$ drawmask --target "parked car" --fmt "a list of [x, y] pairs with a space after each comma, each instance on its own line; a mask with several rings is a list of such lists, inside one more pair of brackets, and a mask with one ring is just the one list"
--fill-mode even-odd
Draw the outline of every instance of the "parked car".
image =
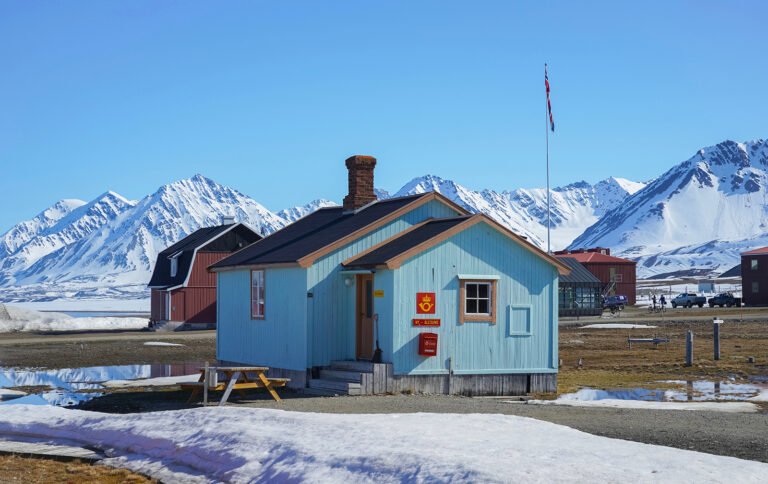
[[708, 303], [709, 307], [713, 307], [717, 306], [722, 307], [729, 307], [733, 306], [740, 307], [742, 302], [741, 298], [733, 296], [733, 294], [729, 292], [721, 293], [711, 298], [709, 298]]
[[695, 305], [702, 308], [707, 301], [705, 297], [696, 295], [695, 293], [681, 293], [671, 300], [671, 305], [674, 309], [678, 306], [687, 307], [689, 308]]
[[628, 300], [627, 296], [619, 295], [612, 296], [607, 296], [603, 298], [603, 309], [609, 309], [614, 310], [616, 309], [623, 310], [627, 304]]

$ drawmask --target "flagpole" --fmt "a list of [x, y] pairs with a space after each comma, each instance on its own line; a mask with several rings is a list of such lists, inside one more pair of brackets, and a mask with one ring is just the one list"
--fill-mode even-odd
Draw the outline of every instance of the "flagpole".
[[[548, 138], [549, 128], [549, 104], [548, 97], [545, 96], [545, 122], [546, 144], [546, 181], [547, 203], [547, 253], [551, 254], [551, 244], [550, 240], [551, 222], [550, 188], [549, 156]], [[547, 65], [545, 62], [545, 78], [547, 73]]]

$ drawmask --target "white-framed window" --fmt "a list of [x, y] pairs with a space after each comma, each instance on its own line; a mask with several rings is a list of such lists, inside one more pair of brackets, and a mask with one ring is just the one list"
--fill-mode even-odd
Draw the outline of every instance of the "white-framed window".
[[183, 251], [178, 251], [170, 256], [170, 277], [176, 277], [176, 276], [178, 272], [178, 259], [181, 255]]
[[265, 319], [265, 270], [251, 270], [251, 319]]
[[758, 269], [758, 259], [754, 259], [754, 258], [750, 260], [750, 267], [752, 271], [757, 271]]
[[496, 280], [460, 280], [460, 322], [487, 322], [496, 323]]

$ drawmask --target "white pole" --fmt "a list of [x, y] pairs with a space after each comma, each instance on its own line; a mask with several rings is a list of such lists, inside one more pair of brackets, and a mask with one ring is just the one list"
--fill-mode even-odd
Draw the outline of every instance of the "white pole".
[[[548, 143], [549, 123], [549, 110], [548, 99], [545, 99], [545, 121], [546, 143], [546, 181], [547, 203], [547, 253], [551, 254], [551, 244], [550, 240], [551, 222], [550, 188], [549, 159]], [[545, 62], [545, 77], [546, 75], [547, 65]]]

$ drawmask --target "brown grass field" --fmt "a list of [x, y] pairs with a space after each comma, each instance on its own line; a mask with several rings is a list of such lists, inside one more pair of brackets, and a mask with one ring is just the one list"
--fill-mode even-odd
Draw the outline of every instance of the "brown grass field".
[[0, 484], [21, 483], [82, 484], [140, 484], [158, 482], [124, 469], [114, 468], [102, 465], [92, 465], [76, 461], [69, 462], [5, 455], [0, 455]]
[[[561, 364], [558, 381], [558, 393], [568, 393], [584, 387], [599, 388], [630, 388], [639, 387], [664, 388], [658, 382], [662, 380], [727, 380], [746, 381], [751, 376], [768, 376], [768, 321], [752, 320], [740, 322], [736, 311], [724, 314], [725, 323], [721, 325], [721, 359], [715, 362], [713, 347], [713, 324], [711, 320], [694, 317], [703, 313], [695, 309], [668, 315], [663, 321], [657, 316], [646, 316], [644, 311], [632, 318], [628, 317], [586, 321], [562, 326], [559, 333], [559, 345]], [[657, 328], [617, 329], [583, 329], [582, 325], [595, 323], [631, 323], [657, 326]], [[685, 367], [685, 340], [688, 329], [694, 332], [694, 361], [691, 367]], [[670, 338], [670, 344], [633, 344], [632, 349], [628, 348], [627, 340], [630, 336], [634, 338], [663, 337]], [[747, 362], [750, 357], [754, 358], [754, 363]], [[577, 365], [580, 358], [583, 365]]]

